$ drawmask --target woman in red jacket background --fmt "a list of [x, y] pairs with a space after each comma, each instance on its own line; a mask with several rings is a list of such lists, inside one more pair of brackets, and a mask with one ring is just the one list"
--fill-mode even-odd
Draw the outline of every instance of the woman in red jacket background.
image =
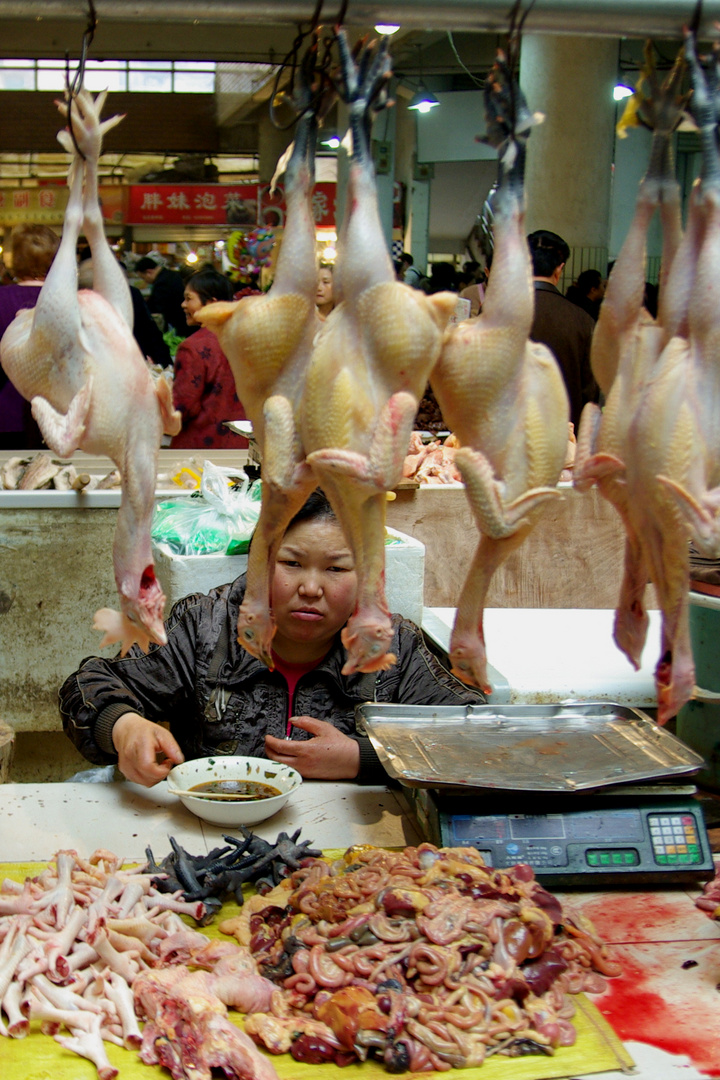
[[[216, 448], [227, 449], [246, 448], [249, 440], [232, 432], [223, 424], [226, 420], [246, 420], [245, 411], [236, 394], [234, 378], [227, 359], [221, 349], [217, 337], [207, 328], [199, 327], [178, 348], [175, 358], [173, 396], [174, 406], [183, 414], [182, 431], [171, 440], [171, 448]], [[193, 315], [206, 304], [221, 300], [232, 300], [233, 291], [231, 282], [209, 264], [191, 276], [185, 286], [183, 308], [188, 326], [199, 326]]]

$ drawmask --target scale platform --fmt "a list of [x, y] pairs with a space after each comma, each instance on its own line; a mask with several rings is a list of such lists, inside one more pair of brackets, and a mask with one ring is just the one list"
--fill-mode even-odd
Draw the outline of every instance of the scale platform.
[[356, 710], [356, 720], [366, 730], [387, 772], [399, 780], [424, 836], [436, 845], [477, 847], [490, 867], [502, 868], [529, 863], [544, 884], [575, 889], [611, 885], [691, 883], [714, 876], [714, 866], [703, 815], [688, 775], [700, 769], [703, 759], [639, 710], [606, 703], [580, 703], [571, 705], [519, 706], [508, 705], [428, 706], [364, 705]]

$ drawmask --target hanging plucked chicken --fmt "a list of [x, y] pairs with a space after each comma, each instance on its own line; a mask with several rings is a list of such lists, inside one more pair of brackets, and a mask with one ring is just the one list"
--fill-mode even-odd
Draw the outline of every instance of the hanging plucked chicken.
[[[555, 359], [545, 346], [529, 341], [534, 303], [530, 257], [525, 235], [523, 173], [526, 141], [535, 118], [529, 112], [505, 56], [501, 52], [484, 86], [488, 141], [499, 150], [500, 177], [494, 205], [494, 257], [481, 315], [449, 329], [441, 356], [430, 380], [444, 417], [460, 444], [454, 455], [481, 537], [459, 600], [450, 646], [453, 673], [489, 692], [482, 613], [490, 581], [496, 569], [530, 532], [543, 505], [560, 496], [555, 486], [564, 465], [568, 439], [569, 406], [563, 379]], [[511, 38], [511, 54], [515, 54], [517, 42]]]
[[376, 44], [363, 44], [354, 60], [343, 30], [338, 31], [342, 79], [341, 95], [349, 107], [352, 146], [344, 216], [339, 236], [333, 290], [338, 301], [318, 335], [307, 374], [300, 411], [300, 432], [308, 463], [335, 510], [353, 552], [358, 578], [358, 604], [341, 636], [348, 654], [343, 672], [386, 670], [396, 659], [389, 649], [393, 634], [384, 588], [384, 556], [386, 491], [399, 483], [417, 407], [440, 351], [443, 331], [457, 301], [454, 294], [442, 293], [429, 297], [397, 281], [380, 221], [370, 141], [373, 112], [386, 103], [386, 87], [391, 73], [387, 37]]
[[[69, 177], [70, 190], [60, 247], [41, 290], [36, 307], [19, 312], [0, 342], [0, 362], [15, 387], [32, 405], [32, 411], [48, 446], [58, 457], [67, 458], [77, 449], [112, 458], [122, 477], [122, 494], [113, 549], [114, 574], [120, 601], [120, 612], [102, 609], [95, 614], [95, 628], [106, 632], [101, 645], [120, 642], [123, 655], [135, 641], [146, 651], [150, 642], [165, 644], [166, 637], [163, 624], [164, 596], [154, 573], [150, 535], [155, 498], [157, 456], [163, 432], [177, 434], [182, 418], [173, 411], [171, 389], [163, 377], [154, 379], [132, 333], [132, 301], [125, 277], [106, 240], [98, 195], [98, 166], [103, 134], [123, 118], [116, 116], [100, 122], [105, 93], [95, 99], [82, 89], [58, 106], [73, 128], [59, 132], [59, 141], [73, 156]], [[94, 289], [77, 291], [76, 246], [81, 230], [88, 239], [93, 259]]]

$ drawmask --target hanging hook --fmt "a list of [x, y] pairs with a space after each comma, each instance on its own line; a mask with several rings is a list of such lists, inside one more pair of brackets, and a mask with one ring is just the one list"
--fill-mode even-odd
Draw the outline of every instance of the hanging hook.
[[82, 87], [83, 83], [88, 50], [92, 42], [97, 25], [97, 17], [93, 0], [88, 0], [88, 13], [86, 27], [82, 38], [81, 53], [76, 72], [71, 81], [70, 74], [69, 54], [66, 52], [66, 94], [68, 98], [68, 106], [67, 115], [68, 125], [73, 144], [77, 152], [84, 161], [85, 156], [78, 145], [72, 125], [71, 112], [73, 98]]

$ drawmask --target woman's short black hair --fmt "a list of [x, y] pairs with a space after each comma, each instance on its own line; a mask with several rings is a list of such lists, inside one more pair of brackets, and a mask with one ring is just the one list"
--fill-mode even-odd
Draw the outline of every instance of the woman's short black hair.
[[204, 305], [214, 301], [227, 301], [232, 300], [233, 292], [232, 284], [227, 277], [220, 273], [211, 265], [207, 264], [191, 275], [185, 283], [185, 287], [190, 289], [196, 293]]
[[287, 527], [287, 532], [297, 525], [309, 521], [322, 520], [336, 521], [337, 519], [332, 507], [324, 492], [318, 487], [311, 494], [301, 508], [291, 520]]
[[[309, 521], [329, 521], [336, 522], [337, 518], [329, 501], [321, 489], [317, 488], [311, 494], [300, 509], [291, 520], [286, 528], [286, 533], [296, 526]], [[252, 533], [248, 546], [248, 554], [252, 545], [255, 532]]]

